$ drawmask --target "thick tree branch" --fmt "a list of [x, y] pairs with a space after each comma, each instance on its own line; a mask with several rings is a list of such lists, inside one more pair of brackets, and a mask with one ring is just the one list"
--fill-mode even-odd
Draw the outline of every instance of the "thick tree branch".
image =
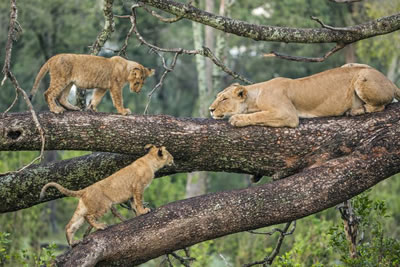
[[345, 27], [346, 31], [334, 31], [324, 28], [298, 28], [282, 27], [263, 25], [258, 25], [217, 15], [203, 11], [190, 5], [169, 0], [140, 0], [139, 2], [149, 5], [174, 15], [198, 22], [212, 27], [222, 31], [240, 36], [250, 38], [259, 41], [271, 41], [291, 43], [352, 43], [361, 40], [379, 35], [386, 34], [400, 29], [400, 13], [385, 17], [380, 18], [376, 20], [353, 26]]
[[234, 233], [290, 221], [315, 213], [344, 201], [358, 194], [382, 180], [400, 171], [400, 139], [396, 138], [400, 133], [400, 127], [387, 126], [374, 137], [364, 141], [356, 150], [349, 155], [330, 160], [318, 167], [307, 169], [300, 173], [284, 179], [260, 186], [239, 190], [205, 195], [168, 204], [159, 208], [152, 212], [113, 226], [103, 231], [98, 231], [89, 236], [80, 244], [57, 258], [57, 264], [61, 266], [121, 266], [130, 266], [142, 263], [161, 255], [207, 240]]
[[[216, 171], [257, 174], [271, 176], [277, 179], [297, 173], [310, 166], [318, 166], [331, 159], [351, 154], [360, 145], [380, 137], [383, 133], [400, 128], [399, 118], [400, 104], [392, 104], [383, 112], [353, 117], [337, 117], [302, 120], [299, 127], [294, 129], [282, 128], [256, 127], [234, 128], [226, 122], [207, 119], [176, 118], [169, 116], [124, 116], [100, 113], [69, 112], [59, 115], [46, 112], [38, 114], [46, 134], [46, 150], [81, 150], [123, 153], [129, 155], [109, 154], [96, 154], [61, 162], [46, 166], [36, 166], [17, 174], [0, 176], [0, 199], [7, 199], [0, 204], [0, 213], [29, 207], [39, 203], [38, 197], [40, 189], [46, 182], [53, 180], [75, 189], [88, 185], [111, 174], [143, 154], [143, 146], [148, 143], [166, 145], [175, 158], [176, 167], [162, 170], [158, 175], [197, 171]], [[0, 150], [36, 150], [40, 148], [41, 142], [28, 113], [6, 114], [0, 121]], [[390, 136], [386, 142], [395, 142], [395, 136]], [[49, 195], [48, 200], [61, 196]], [[20, 195], [24, 195], [24, 201], [19, 200]], [[67, 166], [80, 166], [73, 168]]]

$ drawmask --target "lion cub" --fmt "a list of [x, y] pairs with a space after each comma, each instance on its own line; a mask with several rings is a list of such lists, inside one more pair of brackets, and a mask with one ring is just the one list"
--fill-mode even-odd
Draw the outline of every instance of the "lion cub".
[[158, 147], [149, 144], [144, 147], [150, 151], [146, 155], [138, 159], [131, 164], [108, 177], [89, 186], [81, 190], [75, 191], [69, 190], [54, 182], [47, 183], [42, 189], [39, 198], [43, 198], [48, 187], [55, 187], [65, 195], [79, 198], [79, 203], [70, 221], [66, 227], [66, 235], [69, 246], [74, 246], [73, 237], [75, 233], [86, 220], [90, 225], [96, 229], [104, 229], [108, 226], [104, 224], [96, 221], [111, 208], [113, 215], [124, 221], [123, 218], [112, 205], [125, 202], [132, 198], [131, 203], [135, 210], [137, 215], [149, 213], [150, 209], [144, 208], [142, 203], [144, 190], [151, 182], [154, 177], [155, 172], [167, 165], [173, 165], [173, 156], [168, 152], [164, 146]]
[[[36, 92], [41, 80], [47, 72], [50, 72], [50, 85], [45, 94], [45, 99], [49, 106], [50, 111], [56, 113], [62, 113], [65, 109], [72, 110], [79, 110], [79, 108], [69, 103], [67, 99], [72, 85], [74, 84], [81, 89], [95, 89], [89, 108], [95, 111], [97, 106], [107, 91], [109, 89], [113, 103], [118, 112], [123, 115], [130, 114], [130, 110], [123, 107], [122, 88], [128, 81], [132, 92], [139, 93], [146, 78], [154, 74], [154, 69], [149, 69], [136, 62], [127, 60], [118, 56], [107, 58], [97, 56], [77, 54], [60, 54], [50, 58], [41, 68], [36, 78], [29, 98], [31, 99]], [[62, 106], [59, 106], [56, 102], [57, 99]]]

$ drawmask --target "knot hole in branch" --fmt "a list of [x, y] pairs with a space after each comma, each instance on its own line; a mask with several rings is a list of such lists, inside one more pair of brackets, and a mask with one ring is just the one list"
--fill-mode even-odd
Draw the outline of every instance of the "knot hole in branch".
[[8, 132], [7, 130], [6, 137], [11, 139], [13, 140], [17, 140], [22, 134], [22, 130], [20, 129], [10, 129]]

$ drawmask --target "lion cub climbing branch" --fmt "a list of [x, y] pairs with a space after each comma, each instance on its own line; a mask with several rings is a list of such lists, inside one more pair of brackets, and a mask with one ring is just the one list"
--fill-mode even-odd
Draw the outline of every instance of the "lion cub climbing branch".
[[214, 119], [222, 119], [231, 115], [229, 122], [234, 126], [259, 125], [277, 127], [297, 127], [299, 123], [299, 118], [306, 118], [330, 116], [337, 116], [345, 114], [356, 115], [384, 110], [385, 106], [393, 101], [393, 97], [400, 101], [400, 89], [381, 73], [366, 64], [347, 64], [342, 67], [329, 70], [310, 76], [298, 79], [276, 78], [268, 81], [247, 86], [233, 84], [219, 93], [209, 109]]
[[[107, 91], [110, 90], [113, 103], [119, 113], [123, 115], [130, 114], [130, 110], [123, 107], [123, 101], [122, 90], [124, 85], [129, 82], [131, 92], [139, 93], [146, 78], [154, 75], [154, 69], [149, 69], [136, 62], [127, 60], [118, 56], [107, 58], [97, 56], [74, 54], [59, 54], [49, 59], [41, 68], [35, 80], [34, 86], [31, 91], [30, 98], [36, 93], [41, 80], [47, 72], [50, 72], [50, 85], [45, 94], [45, 99], [49, 106], [50, 111], [56, 113], [62, 113], [65, 109], [72, 110], [79, 110], [79, 108], [70, 104], [67, 99], [72, 85], [74, 84], [81, 89], [94, 89], [93, 97], [89, 108], [95, 111], [97, 106]], [[56, 103], [56, 99], [62, 105], [61, 107]]]
[[81, 190], [75, 191], [69, 190], [54, 182], [50, 182], [43, 187], [40, 194], [40, 198], [43, 198], [48, 187], [55, 187], [65, 195], [79, 198], [79, 203], [70, 221], [66, 227], [66, 235], [69, 246], [75, 245], [73, 238], [74, 234], [86, 220], [90, 225], [96, 229], [105, 229], [106, 225], [96, 221], [110, 209], [115, 216], [122, 220], [123, 218], [112, 205], [122, 203], [127, 201], [133, 197], [132, 205], [135, 209], [137, 215], [149, 213], [149, 209], [143, 207], [143, 193], [145, 189], [151, 182], [154, 177], [155, 172], [167, 165], [173, 165], [173, 156], [168, 152], [164, 146], [158, 147], [151, 145], [147, 145], [144, 147], [150, 151], [144, 156], [138, 159], [131, 164], [108, 177], [89, 186]]

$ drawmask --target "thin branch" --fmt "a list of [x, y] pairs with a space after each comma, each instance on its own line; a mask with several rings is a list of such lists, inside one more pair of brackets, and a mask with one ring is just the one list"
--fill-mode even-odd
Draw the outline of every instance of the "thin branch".
[[41, 147], [39, 156], [35, 158], [28, 164], [22, 167], [16, 171], [7, 172], [2, 175], [20, 172], [30, 166], [38, 160], [42, 160], [43, 156], [45, 144], [44, 130], [41, 126], [35, 111], [34, 110], [30, 100], [25, 91], [20, 87], [18, 82], [15, 76], [11, 71], [11, 57], [12, 53], [13, 41], [17, 40], [17, 36], [22, 30], [22, 29], [17, 20], [18, 10], [16, 4], [16, 0], [11, 0], [10, 15], [10, 19], [8, 37], [6, 47], [6, 53], [4, 66], [2, 71], [5, 76], [4, 77], [0, 86], [3, 86], [4, 82], [8, 78], [14, 86], [16, 95], [11, 105], [6, 110], [3, 114], [3, 118], [8, 111], [14, 106], [18, 98], [18, 94], [21, 93], [28, 107], [33, 119], [35, 125], [40, 135], [41, 143]]
[[256, 265], [262, 265], [260, 264], [267, 265], [271, 265], [274, 260], [278, 254], [279, 252], [285, 236], [293, 234], [296, 228], [296, 221], [294, 221], [292, 228], [290, 231], [288, 231], [290, 226], [292, 222], [288, 222], [283, 229], [274, 228], [273, 231], [264, 233], [252, 231], [247, 231], [254, 234], [256, 234], [271, 235], [276, 232], [280, 233], [277, 243], [274, 249], [271, 254], [263, 259], [263, 260], [243, 265], [244, 267], [248, 267]]
[[329, 1], [337, 3], [351, 3], [364, 1], [362, 0], [329, 0]]
[[321, 62], [325, 61], [328, 57], [332, 55], [336, 52], [344, 48], [347, 44], [336, 44], [336, 46], [334, 47], [326, 53], [325, 54], [324, 56], [315, 58], [305, 57], [294, 56], [282, 54], [278, 52], [272, 51], [271, 53], [262, 55], [265, 57], [277, 57], [283, 59], [294, 61], [307, 62]]
[[[169, 254], [171, 255], [176, 259], [183, 265], [186, 267], [190, 267], [190, 262], [195, 261], [196, 259], [192, 257], [182, 257], [177, 254], [178, 253], [173, 252]], [[186, 251], [185, 252], [186, 254]]]
[[177, 59], [180, 54], [179, 52], [175, 53], [173, 60], [170, 66], [168, 67], [166, 67], [165, 62], [165, 60], [158, 52], [154, 50], [154, 52], [158, 54], [161, 58], [162, 57], [163, 65], [165, 70], [162, 75], [159, 82], [158, 83], [151, 91], [148, 95], [148, 99], [144, 110], [143, 114], [147, 114], [148, 108], [150, 104], [152, 96], [155, 91], [162, 86], [165, 78], [167, 74], [173, 70], [176, 64], [177, 60]]
[[354, 28], [344, 27], [335, 27], [324, 24], [320, 19], [314, 16], [311, 16], [310, 18], [315, 21], [319, 23], [322, 27], [333, 31], [337, 31], [352, 32], [357, 32], [358, 30]]

